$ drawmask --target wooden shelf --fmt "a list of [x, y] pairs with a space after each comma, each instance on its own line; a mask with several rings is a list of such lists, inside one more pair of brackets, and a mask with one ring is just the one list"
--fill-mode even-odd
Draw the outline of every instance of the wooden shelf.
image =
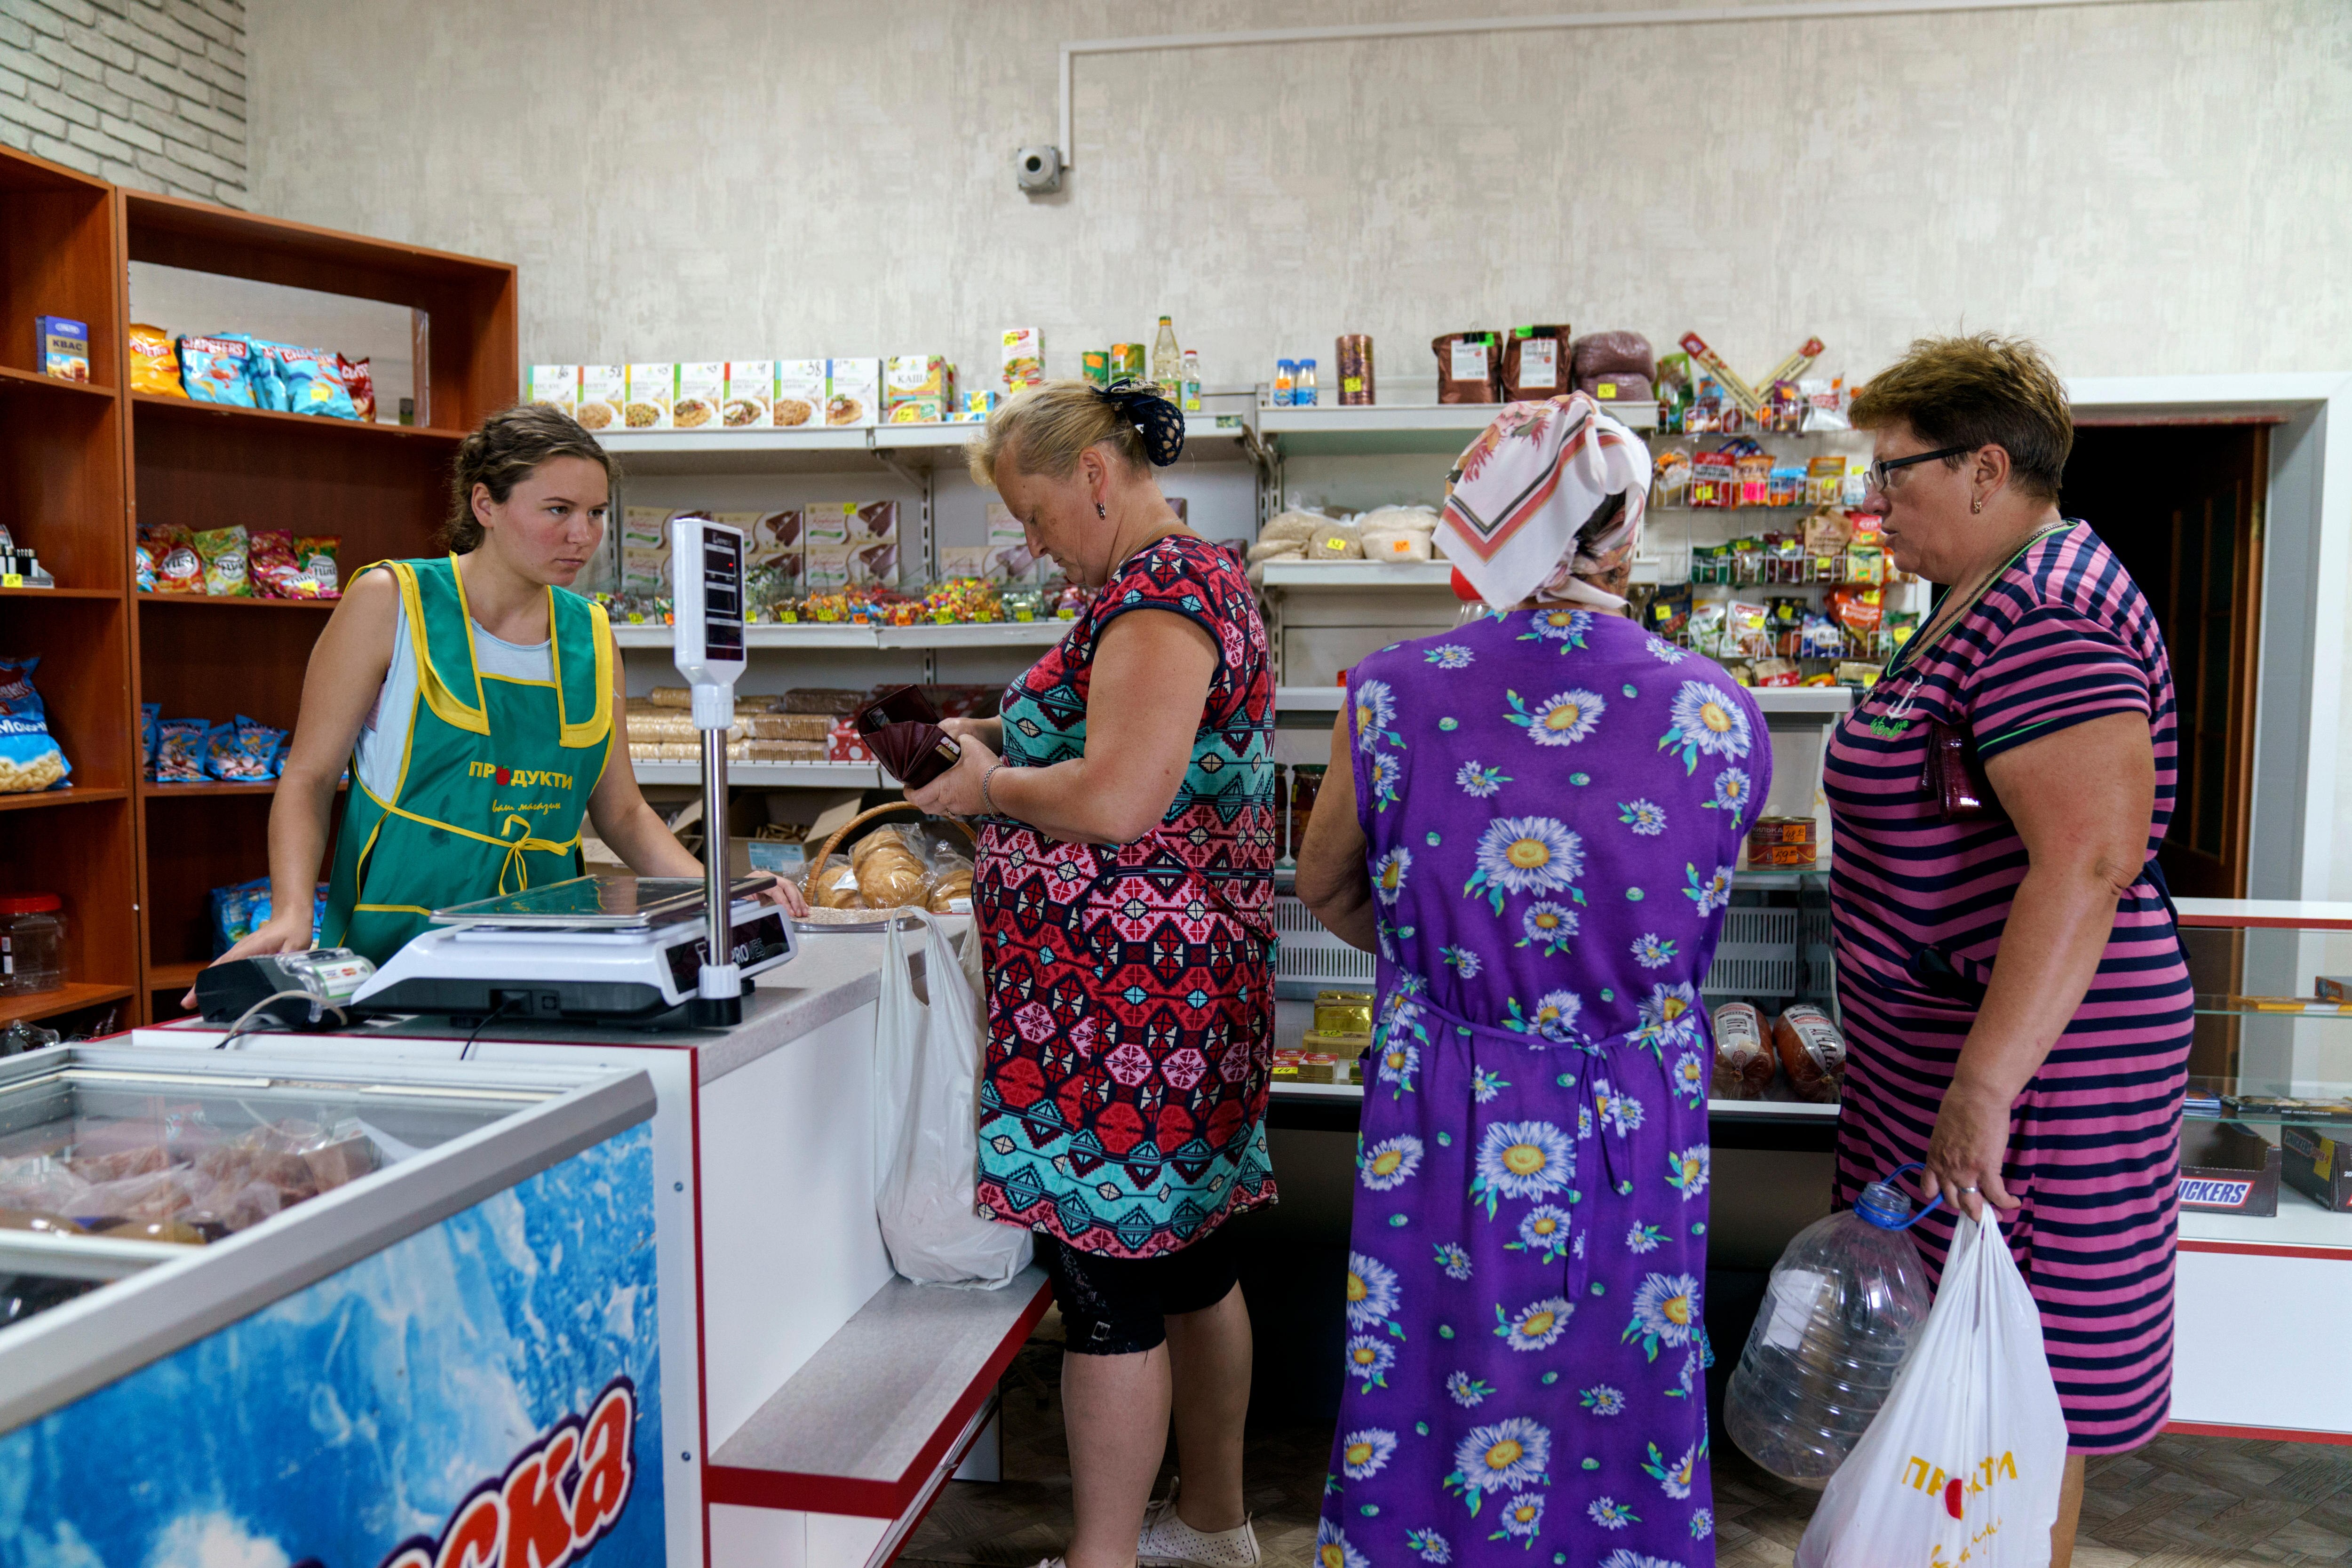
[[116, 395], [113, 388], [94, 384], [76, 382], [41, 373], [0, 366], [0, 392], [25, 387], [33, 387], [79, 395], [111, 401]]
[[22, 994], [0, 994], [0, 1026], [17, 1021], [31, 1022], [85, 1008], [131, 998], [136, 994], [131, 986], [70, 982], [58, 989]]
[[341, 599], [281, 599], [195, 594], [152, 593], [141, 591], [133, 595], [140, 603], [225, 608], [298, 610], [332, 610]]
[[123, 596], [121, 589], [97, 589], [57, 588], [49, 589], [26, 587], [15, 588], [0, 587], [0, 597], [23, 597], [41, 601], [95, 600], [119, 600]]
[[203, 402], [161, 394], [132, 392], [129, 399], [135, 408], [284, 425], [289, 426], [444, 442], [461, 441], [467, 432], [422, 426], [392, 425]]
[[152, 992], [164, 992], [182, 993], [194, 984], [196, 976], [214, 961], [208, 959], [204, 961], [150, 964], [146, 971], [147, 987]]
[[126, 800], [129, 792], [119, 788], [94, 788], [70, 785], [65, 789], [0, 795], [0, 812]]
[[[276, 794], [279, 781], [235, 782], [213, 780], [198, 783], [160, 783], [143, 779], [136, 788], [140, 797], [149, 801], [244, 795], [268, 795]], [[349, 786], [339, 783], [336, 793], [341, 794]]]

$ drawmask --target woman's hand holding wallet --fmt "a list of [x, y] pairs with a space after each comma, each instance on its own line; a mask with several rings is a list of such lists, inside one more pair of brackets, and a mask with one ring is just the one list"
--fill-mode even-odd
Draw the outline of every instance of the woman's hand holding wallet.
[[962, 754], [951, 767], [927, 784], [905, 790], [908, 800], [928, 813], [970, 817], [989, 815], [982, 795], [982, 784], [988, 770], [1001, 760], [975, 733], [956, 726], [974, 725], [977, 721], [950, 719], [941, 725], [959, 743]]

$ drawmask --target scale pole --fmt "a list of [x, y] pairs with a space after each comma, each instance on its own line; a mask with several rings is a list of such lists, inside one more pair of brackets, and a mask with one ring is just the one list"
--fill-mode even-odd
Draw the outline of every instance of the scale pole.
[[703, 767], [703, 813], [705, 820], [705, 892], [709, 938], [709, 961], [713, 967], [730, 964], [732, 950], [727, 772], [727, 730], [702, 730], [700, 733]]

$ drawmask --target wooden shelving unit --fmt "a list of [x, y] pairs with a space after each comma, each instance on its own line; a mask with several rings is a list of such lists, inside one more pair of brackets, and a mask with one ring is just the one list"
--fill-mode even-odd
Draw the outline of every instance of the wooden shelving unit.
[[[36, 680], [73, 773], [69, 789], [0, 797], [0, 891], [57, 891], [67, 904], [68, 985], [61, 991], [0, 999], [0, 1021], [36, 1016], [79, 1026], [126, 1005], [135, 1022], [168, 1016], [210, 951], [208, 890], [264, 875], [271, 784], [156, 785], [142, 779], [140, 703], [160, 702], [166, 717], [251, 717], [284, 729], [293, 725], [308, 658], [332, 605], [134, 592], [131, 546], [140, 520], [201, 530], [239, 523], [341, 535], [344, 567], [425, 554], [446, 504], [448, 461], [461, 435], [518, 395], [517, 283], [514, 268], [113, 186], [0, 147], [0, 519], [37, 551], [58, 590], [0, 590], [0, 654], [40, 657]], [[404, 426], [230, 408], [128, 391], [128, 264], [133, 260], [405, 306], [415, 321], [416, 425]], [[41, 375], [32, 321], [46, 313], [89, 323], [93, 380], [82, 385]]]

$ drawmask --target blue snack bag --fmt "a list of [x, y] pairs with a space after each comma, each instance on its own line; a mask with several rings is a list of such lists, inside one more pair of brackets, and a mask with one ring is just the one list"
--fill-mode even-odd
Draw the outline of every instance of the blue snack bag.
[[288, 344], [256, 342], [267, 363], [278, 381], [285, 411], [347, 418], [358, 417], [333, 353]]
[[45, 706], [31, 679], [39, 658], [0, 658], [0, 794], [30, 793], [61, 786], [71, 773], [70, 765], [47, 726]]
[[142, 703], [142, 775], [151, 780], [154, 777], [157, 752], [160, 741], [160, 703]]
[[183, 381], [192, 400], [244, 407], [258, 407], [252, 366], [253, 354], [249, 343], [237, 338], [186, 336], [178, 340]]
[[280, 368], [271, 353], [269, 342], [247, 333], [217, 333], [219, 339], [242, 342], [248, 350], [247, 369], [254, 389], [257, 406], [268, 410], [284, 412], [289, 410], [289, 405]]
[[330, 883], [319, 883], [315, 889], [311, 938], [313, 947], [323, 945], [323, 927], [327, 910], [330, 889]]

